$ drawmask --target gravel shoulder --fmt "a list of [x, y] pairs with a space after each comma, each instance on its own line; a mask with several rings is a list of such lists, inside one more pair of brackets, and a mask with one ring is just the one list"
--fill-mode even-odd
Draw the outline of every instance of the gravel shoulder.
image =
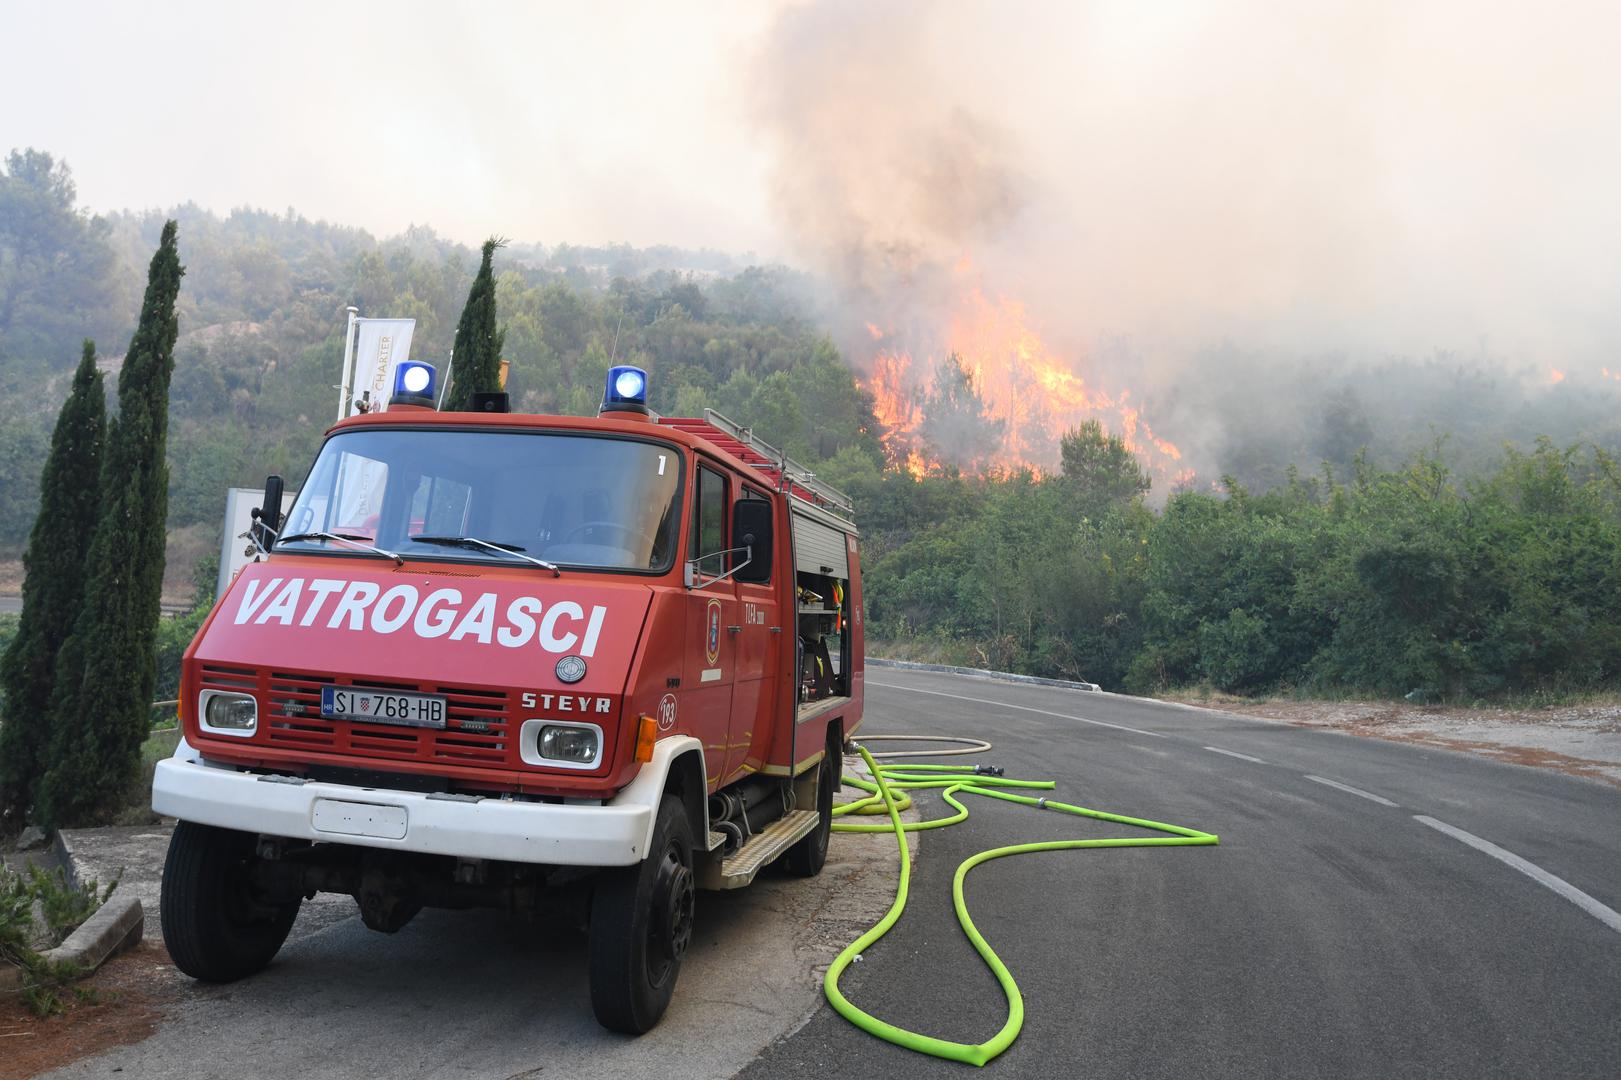
[[1577, 704], [1529, 709], [1481, 708], [1421, 705], [1383, 701], [1314, 701], [1277, 698], [1249, 699], [1213, 694], [1208, 696], [1168, 695], [1163, 700], [1311, 728], [1335, 730], [1354, 735], [1431, 746], [1483, 756], [1507, 762], [1545, 768], [1621, 786], [1621, 699], [1601, 699]]

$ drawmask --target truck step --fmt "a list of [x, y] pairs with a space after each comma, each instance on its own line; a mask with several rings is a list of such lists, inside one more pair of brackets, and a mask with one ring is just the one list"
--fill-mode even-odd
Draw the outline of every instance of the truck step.
[[816, 810], [796, 810], [769, 824], [754, 835], [734, 854], [723, 860], [712, 859], [700, 861], [697, 869], [699, 887], [712, 890], [736, 889], [751, 884], [760, 869], [784, 853], [795, 843], [815, 829], [819, 821]]

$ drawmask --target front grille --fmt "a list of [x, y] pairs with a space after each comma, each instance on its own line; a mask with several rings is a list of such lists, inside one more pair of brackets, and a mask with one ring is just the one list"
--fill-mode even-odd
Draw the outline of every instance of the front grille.
[[[204, 664], [201, 670], [202, 689], [253, 690], [262, 702], [261, 728], [270, 745], [292, 749], [386, 759], [478, 765], [506, 765], [511, 722], [508, 693], [420, 682], [349, 679], [290, 672], [268, 672]], [[395, 726], [361, 721], [323, 719], [320, 715], [322, 686], [337, 685], [442, 695], [447, 699], [447, 727], [443, 730]]]

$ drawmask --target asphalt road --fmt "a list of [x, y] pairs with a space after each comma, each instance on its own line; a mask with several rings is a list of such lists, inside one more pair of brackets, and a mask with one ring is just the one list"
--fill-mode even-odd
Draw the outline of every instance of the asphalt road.
[[[1008, 775], [1057, 780], [1059, 800], [1219, 833], [1220, 847], [1064, 851], [1002, 859], [973, 871], [966, 894], [978, 925], [1018, 978], [1027, 1001], [1024, 1033], [989, 1069], [1005, 1077], [1605, 1077], [1621, 1076], [1621, 843], [1621, 788], [1458, 754], [1099, 694], [872, 667], [866, 732], [969, 734], [990, 739]], [[922, 1057], [865, 1035], [821, 1003], [815, 967], [884, 910], [894, 883], [869, 869], [883, 837], [834, 836], [833, 875], [811, 883], [777, 879], [722, 898], [705, 894], [696, 949], [664, 1025], [637, 1041], [597, 1030], [584, 1000], [583, 943], [577, 935], [516, 927], [498, 913], [426, 913], [394, 938], [365, 932], [346, 899], [312, 906], [271, 970], [233, 987], [192, 990], [152, 1039], [73, 1066], [62, 1075], [215, 1076], [739, 1076], [748, 1080], [961, 1076], [971, 1067]], [[897, 1024], [960, 1041], [987, 1039], [1003, 1022], [1003, 996], [955, 925], [949, 886], [956, 864], [978, 850], [1027, 840], [1130, 834], [1132, 829], [976, 799], [967, 823], [919, 836], [912, 905], [897, 929], [844, 978], [851, 999]], [[1424, 816], [1528, 862], [1519, 869], [1418, 818]], [[1587, 896], [1586, 909], [1546, 885], [1561, 882]]]
[[[1027, 1002], [1023, 1035], [990, 1069], [1009, 1077], [1603, 1077], [1621, 1074], [1621, 789], [1468, 756], [1119, 697], [872, 667], [867, 732], [934, 732], [988, 738], [1009, 775], [1059, 781], [1054, 797], [1081, 805], [1216, 832], [1220, 847], [1079, 850], [1004, 858], [972, 871], [965, 892], [976, 923], [1017, 977]], [[980, 849], [1031, 840], [1131, 834], [1134, 830], [977, 798], [969, 822], [923, 835], [908, 914], [841, 984], [854, 1002], [901, 1026], [968, 1043], [989, 1038], [1005, 1017], [1001, 993], [956, 926], [949, 887], [957, 863]], [[968, 1066], [928, 1059], [865, 1035], [826, 1008], [741, 1073], [748, 1080], [955, 1076]], [[1591, 911], [1420, 816], [1487, 842], [1587, 895]]]

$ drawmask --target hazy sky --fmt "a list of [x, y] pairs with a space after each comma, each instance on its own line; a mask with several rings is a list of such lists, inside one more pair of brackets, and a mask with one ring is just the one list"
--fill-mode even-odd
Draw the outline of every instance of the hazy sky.
[[1027, 298], [1051, 335], [1081, 342], [1120, 332], [1148, 343], [1229, 335], [1286, 345], [1358, 345], [1411, 352], [1482, 346], [1528, 356], [1615, 355], [1621, 329], [1621, 9], [1612, 3], [1437, 3], [919, 2], [567, 4], [29, 4], [0, 0], [0, 145], [42, 147], [69, 161], [90, 208], [163, 207], [188, 198], [222, 212], [243, 203], [363, 225], [384, 236], [415, 221], [467, 242], [495, 232], [526, 241], [665, 243], [742, 250], [809, 263], [858, 287], [931, 272], [972, 254], [993, 288]]
[[746, 124], [736, 75], [773, 9], [765, 4], [319, 3], [24, 3], [0, 4], [0, 138], [7, 147], [33, 145], [65, 158], [74, 170], [82, 200], [94, 209], [165, 207], [188, 198], [221, 212], [246, 204], [365, 226], [383, 236], [421, 222], [473, 243], [494, 232], [532, 241], [668, 243], [736, 249], [757, 245], [769, 233], [762, 157]]

